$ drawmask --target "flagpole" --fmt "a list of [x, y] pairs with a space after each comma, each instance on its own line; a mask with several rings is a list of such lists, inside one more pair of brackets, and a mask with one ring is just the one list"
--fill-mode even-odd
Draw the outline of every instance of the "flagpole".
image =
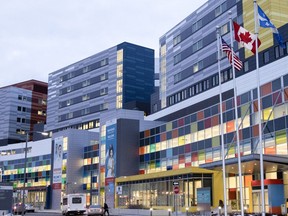
[[234, 100], [235, 118], [236, 136], [237, 143], [238, 163], [238, 170], [240, 193], [240, 200], [241, 216], [244, 216], [244, 212], [243, 199], [244, 201], [243, 195], [242, 176], [241, 157], [240, 147], [239, 134], [238, 114], [237, 99], [237, 98], [236, 77], [234, 63], [234, 52], [233, 45], [232, 26], [232, 18], [231, 16], [232, 12], [230, 11], [227, 13], [229, 14], [230, 26], [230, 33], [231, 47], [232, 53], [231, 51], [232, 59], [232, 64], [233, 78], [234, 96]]
[[227, 216], [227, 203], [226, 180], [226, 176], [225, 157], [224, 138], [223, 121], [223, 117], [222, 98], [222, 91], [221, 74], [220, 59], [221, 61], [220, 48], [220, 37], [219, 26], [216, 26], [217, 38], [218, 57], [218, 67], [219, 85], [219, 102], [220, 114], [221, 140], [221, 145], [222, 163], [223, 181], [223, 187], [224, 205], [224, 212], [225, 216]]
[[262, 124], [261, 111], [261, 107], [260, 82], [259, 66], [258, 47], [258, 26], [257, 22], [258, 18], [257, 19], [258, 15], [257, 1], [255, 0], [254, 1], [254, 15], [255, 29], [256, 41], [255, 39], [256, 45], [256, 64], [257, 82], [257, 86], [258, 106], [258, 115], [259, 121], [258, 125], [259, 135], [259, 145], [260, 153], [259, 151], [260, 157], [260, 169], [261, 189], [261, 204], [262, 216], [265, 216], [265, 204], [264, 185], [264, 175], [263, 156], [262, 137]]

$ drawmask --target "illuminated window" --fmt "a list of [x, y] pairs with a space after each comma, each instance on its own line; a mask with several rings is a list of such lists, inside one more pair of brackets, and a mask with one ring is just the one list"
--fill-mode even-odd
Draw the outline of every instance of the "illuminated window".
[[122, 82], [122, 78], [121, 80], [117, 80], [116, 87], [116, 92], [118, 93], [122, 93], [123, 89], [121, 88], [123, 87]]
[[123, 62], [123, 49], [119, 50], [117, 52], [117, 63], [122, 62]]
[[161, 46], [160, 51], [160, 55], [162, 56], [166, 56], [166, 44], [165, 44]]
[[119, 64], [118, 66], [117, 64], [117, 78], [123, 77], [123, 64]]
[[269, 108], [268, 108], [264, 110], [263, 111], [263, 119], [264, 121], [273, 120], [274, 119], [274, 115], [272, 111], [272, 107], [271, 107]]
[[116, 107], [117, 109], [121, 109], [122, 107], [122, 95], [118, 95], [116, 98]]

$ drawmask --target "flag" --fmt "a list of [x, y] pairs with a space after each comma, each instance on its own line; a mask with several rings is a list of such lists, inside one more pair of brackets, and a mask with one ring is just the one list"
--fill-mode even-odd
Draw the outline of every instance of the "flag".
[[[246, 48], [250, 50], [255, 54], [256, 50], [256, 40], [257, 36], [256, 35], [251, 33], [244, 28], [239, 25], [235, 22], [233, 22], [234, 30], [235, 40], [237, 41]], [[261, 44], [261, 42], [258, 37], [258, 48]]]
[[260, 7], [258, 4], [258, 22], [260, 26], [260, 27], [267, 28], [271, 28], [272, 32], [278, 43], [282, 48], [286, 48], [286, 47], [280, 34], [278, 30], [270, 20], [264, 12]]
[[239, 72], [242, 68], [243, 64], [242, 62], [236, 54], [225, 41], [221, 38], [222, 39], [222, 43], [221, 48], [222, 46], [222, 51], [226, 53], [228, 59], [231, 65], [233, 64], [232, 59], [232, 51], [233, 53], [234, 62], [234, 66]]

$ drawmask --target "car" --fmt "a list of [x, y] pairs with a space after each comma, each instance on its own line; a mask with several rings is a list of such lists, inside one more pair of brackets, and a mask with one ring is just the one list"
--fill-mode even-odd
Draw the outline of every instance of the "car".
[[25, 204], [26, 212], [35, 212], [35, 207], [31, 204]]
[[101, 205], [97, 204], [92, 204], [94, 205], [90, 205], [87, 209], [87, 215], [99, 215], [104, 216], [104, 210]]
[[15, 214], [22, 214], [23, 211], [24, 215], [26, 213], [26, 209], [24, 204], [22, 203], [17, 203], [13, 205], [12, 213]]

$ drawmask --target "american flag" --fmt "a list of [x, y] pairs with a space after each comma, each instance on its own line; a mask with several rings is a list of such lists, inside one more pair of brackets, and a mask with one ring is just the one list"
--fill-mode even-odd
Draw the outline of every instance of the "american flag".
[[230, 46], [221, 38], [222, 40], [222, 51], [225, 52], [230, 63], [232, 66], [232, 51], [233, 53], [234, 61], [234, 66], [239, 72], [242, 69], [243, 65], [242, 61], [239, 58], [234, 51], [231, 50]]

